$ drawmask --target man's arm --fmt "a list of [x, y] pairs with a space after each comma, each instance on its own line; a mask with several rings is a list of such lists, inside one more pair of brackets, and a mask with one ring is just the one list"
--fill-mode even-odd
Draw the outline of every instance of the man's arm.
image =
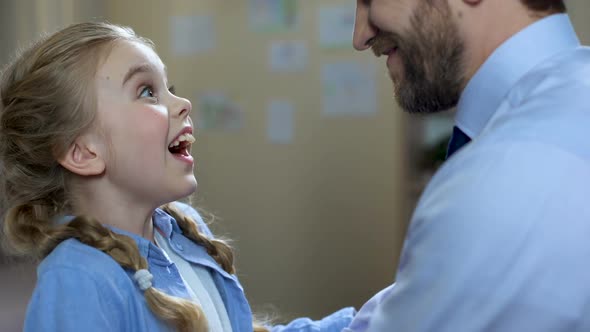
[[415, 213], [408, 232], [394, 286], [377, 295], [363, 307], [347, 331], [395, 332], [461, 331], [581, 331], [588, 326], [587, 312], [590, 308], [590, 267], [585, 263], [590, 254], [590, 168], [587, 161], [560, 149], [546, 144], [521, 142], [513, 144], [491, 145], [460, 154], [444, 165], [427, 189]]

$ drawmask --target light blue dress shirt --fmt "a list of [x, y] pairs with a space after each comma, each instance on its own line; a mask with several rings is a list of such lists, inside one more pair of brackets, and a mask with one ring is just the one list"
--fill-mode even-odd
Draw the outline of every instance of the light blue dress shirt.
[[[124, 269], [106, 254], [74, 239], [70, 239], [61, 243], [42, 261], [37, 270], [38, 280], [28, 307], [24, 327], [24, 331], [65, 332], [83, 331], [88, 332], [132, 332], [169, 331], [168, 327], [152, 313], [146, 303], [144, 295], [132, 278], [133, 272]], [[184, 237], [176, 220], [158, 208], [153, 215], [154, 225], [161, 230], [168, 242], [168, 246], [195, 268], [208, 269], [227, 311], [233, 332], [252, 331], [252, 315], [250, 307], [237, 277], [224, 271], [203, 247]], [[153, 277], [153, 286], [173, 296], [190, 299], [190, 295], [176, 265], [168, 259], [161, 249], [146, 239], [125, 231], [110, 227], [113, 231], [133, 238], [137, 244], [141, 255], [146, 258]], [[305, 332], [310, 331], [339, 332], [350, 323], [355, 312], [353, 308], [345, 308], [319, 321], [303, 318], [293, 321], [289, 325], [271, 327], [272, 332]], [[178, 203], [181, 209], [196, 220], [202, 233], [211, 238], [212, 234], [197, 212], [187, 205]]]
[[474, 140], [444, 163], [424, 191], [409, 226], [395, 282], [365, 304], [347, 331], [402, 332], [516, 331], [521, 332], [590, 331], [590, 148], [590, 49], [581, 46], [567, 15], [560, 14], [547, 17], [529, 26], [506, 41], [492, 54], [469, 82], [459, 102], [456, 125]]

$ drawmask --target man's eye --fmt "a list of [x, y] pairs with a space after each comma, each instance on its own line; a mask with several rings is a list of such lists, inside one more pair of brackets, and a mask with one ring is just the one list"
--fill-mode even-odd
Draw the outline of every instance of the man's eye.
[[140, 98], [147, 97], [151, 98], [155, 97], [154, 93], [151, 87], [148, 86], [143, 88], [139, 96]]

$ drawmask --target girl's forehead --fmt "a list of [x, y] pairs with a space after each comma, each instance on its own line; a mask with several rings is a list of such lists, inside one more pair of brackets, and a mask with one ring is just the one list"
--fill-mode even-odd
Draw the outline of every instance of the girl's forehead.
[[152, 48], [140, 42], [128, 41], [120, 41], [115, 43], [105, 60], [99, 67], [97, 71], [98, 78], [106, 78], [112, 80], [123, 82], [130, 69], [140, 66], [147, 66], [152, 68], [158, 73], [165, 75], [165, 66], [159, 57]]

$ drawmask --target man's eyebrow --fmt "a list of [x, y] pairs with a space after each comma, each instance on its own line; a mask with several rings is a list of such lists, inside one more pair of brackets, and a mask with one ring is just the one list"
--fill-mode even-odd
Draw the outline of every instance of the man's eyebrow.
[[[128, 81], [135, 75], [139, 73], [157, 73], [158, 71], [153, 65], [149, 64], [139, 64], [141, 65], [136, 65], [131, 67], [125, 75], [122, 82], [122, 85], [125, 85], [127, 81]], [[164, 77], [166, 77], [166, 67], [164, 67]]]

